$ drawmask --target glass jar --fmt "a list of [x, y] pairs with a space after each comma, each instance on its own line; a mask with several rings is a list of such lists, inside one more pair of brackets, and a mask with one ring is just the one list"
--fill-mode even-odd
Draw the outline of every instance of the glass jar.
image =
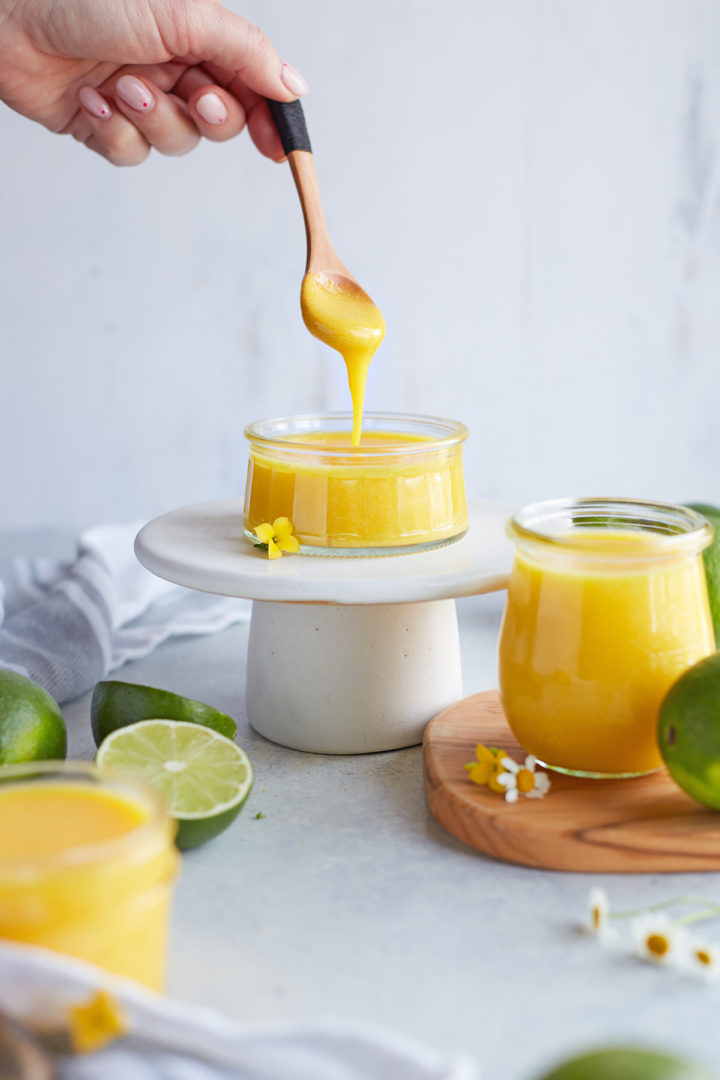
[[462, 462], [462, 446], [469, 433], [462, 423], [433, 417], [376, 413], [365, 414], [360, 446], [350, 446], [351, 413], [335, 413], [276, 418], [253, 423], [244, 430], [250, 447], [244, 513], [245, 535], [255, 541], [255, 526], [282, 517], [291, 518], [303, 554], [361, 556], [406, 553], [437, 547], [462, 537], [468, 525]]
[[46, 762], [0, 768], [0, 937], [67, 953], [138, 981], [154, 990], [162, 990], [165, 981], [166, 947], [171, 896], [180, 860], [173, 842], [176, 827], [156, 793], [124, 777], [109, 776], [89, 764], [74, 762]]
[[689, 509], [668, 504], [604, 498], [600, 499], [564, 499], [530, 505], [513, 516], [506, 529], [516, 547], [500, 641], [500, 690], [507, 719], [522, 747], [551, 769], [578, 775], [601, 777], [637, 776], [663, 766], [657, 742], [658, 709], [667, 690], [685, 669], [716, 650], [701, 552], [713, 538], [707, 519]]

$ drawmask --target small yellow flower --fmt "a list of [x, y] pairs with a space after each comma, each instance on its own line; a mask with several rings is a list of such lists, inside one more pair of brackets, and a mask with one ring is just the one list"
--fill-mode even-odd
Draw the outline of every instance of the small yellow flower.
[[88, 1001], [71, 1007], [69, 1013], [69, 1031], [71, 1044], [75, 1053], [93, 1053], [127, 1033], [126, 1021], [115, 998], [108, 991], [97, 991]]
[[488, 782], [488, 786], [495, 792], [501, 794], [505, 794], [504, 778], [508, 775], [502, 763], [498, 760], [495, 768]]
[[278, 517], [272, 524], [264, 523], [257, 526], [254, 530], [260, 545], [266, 545], [269, 559], [279, 559], [283, 553], [297, 553], [300, 545], [297, 537], [293, 535], [294, 527], [292, 521], [287, 517]]
[[493, 791], [500, 794], [505, 794], [506, 790], [503, 779], [506, 775], [507, 769], [504, 763], [509, 760], [498, 749], [485, 746], [479, 742], [476, 746], [476, 761], [465, 764], [464, 767], [468, 774], [469, 779], [480, 786], [487, 786]]
[[464, 768], [469, 774], [468, 778], [474, 783], [480, 786], [488, 785], [498, 767], [497, 751], [478, 743], [476, 747], [476, 761], [465, 764]]

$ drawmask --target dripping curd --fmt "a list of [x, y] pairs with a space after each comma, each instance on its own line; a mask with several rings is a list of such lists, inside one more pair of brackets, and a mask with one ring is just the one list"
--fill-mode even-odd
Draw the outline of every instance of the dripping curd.
[[382, 312], [356, 283], [347, 278], [318, 273], [309, 273], [304, 276], [301, 292], [301, 309], [304, 321], [310, 333], [340, 353], [346, 364], [353, 408], [352, 445], [359, 445], [361, 436], [365, 390], [368, 369], [371, 359], [384, 338], [385, 326]]

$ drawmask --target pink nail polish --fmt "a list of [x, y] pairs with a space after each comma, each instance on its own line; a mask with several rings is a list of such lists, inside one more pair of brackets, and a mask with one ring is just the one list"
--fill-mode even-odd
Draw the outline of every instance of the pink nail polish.
[[115, 87], [117, 95], [130, 107], [141, 112], [148, 112], [155, 106], [155, 98], [144, 83], [139, 79], [130, 75], [125, 75], [118, 79]]
[[202, 119], [209, 124], [217, 125], [222, 123], [227, 119], [228, 111], [223, 101], [216, 93], [211, 92], [201, 96], [196, 102], [195, 107]]
[[101, 119], [109, 119], [112, 115], [112, 111], [106, 101], [94, 88], [88, 87], [82, 87], [78, 92], [79, 99], [84, 108], [94, 116]]
[[309, 91], [309, 87], [303, 76], [287, 63], [283, 63], [280, 75], [284, 84], [291, 92], [297, 96], [301, 96], [305, 94]]

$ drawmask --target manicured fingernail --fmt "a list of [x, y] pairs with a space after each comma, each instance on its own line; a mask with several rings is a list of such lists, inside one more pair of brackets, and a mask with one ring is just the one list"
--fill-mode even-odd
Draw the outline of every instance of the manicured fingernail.
[[228, 111], [221, 98], [215, 93], [210, 92], [201, 96], [197, 101], [195, 106], [198, 113], [205, 122], [216, 125], [222, 123], [227, 119]]
[[294, 94], [301, 97], [309, 91], [309, 87], [303, 76], [287, 63], [283, 63], [281, 70], [281, 79], [286, 87]]
[[155, 106], [155, 98], [142, 81], [130, 75], [125, 75], [118, 79], [116, 86], [116, 92], [123, 101], [132, 108], [138, 111], [149, 111]]
[[84, 108], [94, 116], [103, 119], [107, 119], [112, 115], [112, 111], [106, 101], [94, 88], [88, 87], [81, 87], [78, 93], [79, 98]]

